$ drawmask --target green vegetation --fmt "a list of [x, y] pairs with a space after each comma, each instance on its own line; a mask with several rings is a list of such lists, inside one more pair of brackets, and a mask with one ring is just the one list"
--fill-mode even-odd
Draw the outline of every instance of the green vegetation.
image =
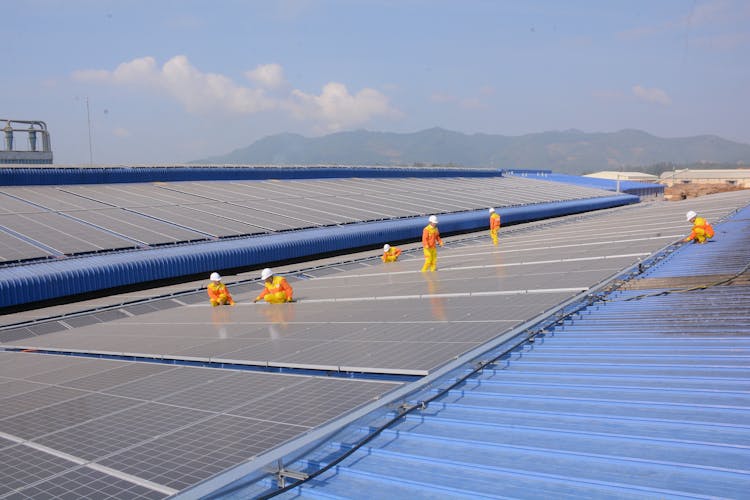
[[469, 135], [437, 128], [406, 134], [363, 131], [343, 132], [310, 139], [296, 134], [280, 134], [260, 139], [248, 147], [236, 150], [226, 155], [203, 159], [192, 163], [310, 165], [328, 164], [339, 165], [395, 165], [456, 166], [490, 168], [543, 169], [575, 175], [604, 170], [618, 170], [639, 171], [656, 174], [678, 168], [736, 168], [750, 164], [750, 145], [730, 141], [714, 136], [707, 135], [684, 138], [660, 138], [638, 130], [624, 130], [612, 133], [586, 133], [576, 130], [538, 133], [512, 137], [499, 135], [477, 134]]

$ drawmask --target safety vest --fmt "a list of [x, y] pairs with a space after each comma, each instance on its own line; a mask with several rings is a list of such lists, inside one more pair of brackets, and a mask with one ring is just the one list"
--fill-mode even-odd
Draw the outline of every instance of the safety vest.
[[707, 238], [712, 238], [714, 235], [714, 231], [712, 227], [704, 218], [700, 217], [696, 217], [694, 222], [693, 229], [689, 238], [693, 238], [703, 236]]
[[224, 295], [231, 299], [231, 296], [225, 284], [218, 282], [210, 282], [207, 287], [207, 292], [210, 298], [211, 299], [218, 300], [220, 296]]
[[501, 219], [499, 214], [495, 213], [493, 213], [490, 217], [490, 229], [499, 229], [501, 225]]
[[443, 244], [437, 227], [433, 227], [433, 226], [429, 224], [423, 229], [422, 242], [423, 247], [428, 248], [436, 248], [436, 243]]
[[280, 292], [284, 292], [289, 300], [293, 299], [292, 298], [293, 290], [284, 277], [280, 276], [274, 276], [271, 282], [264, 282], [265, 288], [261, 293], [258, 298], [262, 298], [267, 294], [274, 294]]

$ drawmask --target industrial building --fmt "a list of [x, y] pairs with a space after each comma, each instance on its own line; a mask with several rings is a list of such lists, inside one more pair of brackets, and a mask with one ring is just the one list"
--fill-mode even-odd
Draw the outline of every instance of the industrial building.
[[[590, 180], [541, 172], [466, 171], [459, 169], [264, 169], [175, 167], [171, 169], [4, 169], [0, 197], [0, 286], [4, 313], [0, 330], [0, 437], [5, 467], [0, 474], [0, 498], [88, 497], [133, 498], [292, 498], [538, 498], [560, 495], [593, 498], [741, 497], [750, 484], [747, 384], [750, 380], [747, 263], [749, 190], [669, 203], [659, 200], [659, 186]], [[276, 305], [251, 303], [261, 286], [259, 268], [271, 266], [294, 286], [296, 302]], [[422, 274], [420, 235], [428, 215], [437, 215], [445, 246], [438, 250], [438, 271]], [[686, 210], [696, 210], [717, 228], [716, 240], [706, 245], [684, 245]], [[238, 305], [211, 308], [204, 289], [211, 271], [221, 271]], [[489, 206], [503, 217], [499, 245], [494, 248], [486, 231]], [[384, 242], [403, 249], [399, 262], [384, 265], [379, 256]]]

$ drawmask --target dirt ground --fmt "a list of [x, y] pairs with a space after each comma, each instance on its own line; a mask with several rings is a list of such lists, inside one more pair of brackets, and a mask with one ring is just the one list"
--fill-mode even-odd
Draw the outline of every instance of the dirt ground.
[[664, 200], [673, 201], [697, 197], [709, 194], [741, 190], [745, 188], [723, 184], [694, 184], [677, 184], [671, 187], [665, 187], [664, 196]]

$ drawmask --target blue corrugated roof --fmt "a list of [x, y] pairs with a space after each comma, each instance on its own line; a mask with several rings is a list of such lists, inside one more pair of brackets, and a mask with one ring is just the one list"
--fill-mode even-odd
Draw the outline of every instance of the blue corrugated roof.
[[[134, 284], [226, 269], [256, 266], [268, 263], [381, 244], [389, 241], [418, 240], [424, 225], [424, 219], [420, 217], [352, 224], [214, 242], [185, 245], [47, 261], [14, 267], [0, 268], [0, 307], [7, 307]], [[638, 197], [627, 195], [618, 195], [596, 198], [561, 201], [498, 209], [506, 225], [636, 203]], [[483, 210], [441, 215], [441, 229], [446, 233], [475, 230], [486, 226], [487, 213]]]
[[[518, 347], [490, 369], [486, 369], [386, 430], [326, 473], [284, 494], [283, 498], [551, 498], [747, 498], [750, 487], [750, 285], [733, 283], [685, 292], [643, 289], [615, 291], [555, 326], [546, 334]], [[750, 245], [750, 207], [718, 227], [720, 236], [707, 245], [686, 245], [642, 275], [643, 279], [746, 272]], [[314, 472], [351, 445], [342, 442], [329, 444], [330, 456], [298, 464], [306, 472]], [[360, 428], [361, 438], [371, 433], [372, 429]]]
[[622, 180], [618, 182], [614, 180], [552, 173], [548, 171], [507, 171], [505, 175], [514, 175], [524, 177], [532, 177], [544, 180], [566, 183], [586, 187], [615, 191], [619, 188], [620, 192], [641, 196], [654, 196], [663, 194], [664, 190], [664, 186], [659, 184], [643, 182]]

